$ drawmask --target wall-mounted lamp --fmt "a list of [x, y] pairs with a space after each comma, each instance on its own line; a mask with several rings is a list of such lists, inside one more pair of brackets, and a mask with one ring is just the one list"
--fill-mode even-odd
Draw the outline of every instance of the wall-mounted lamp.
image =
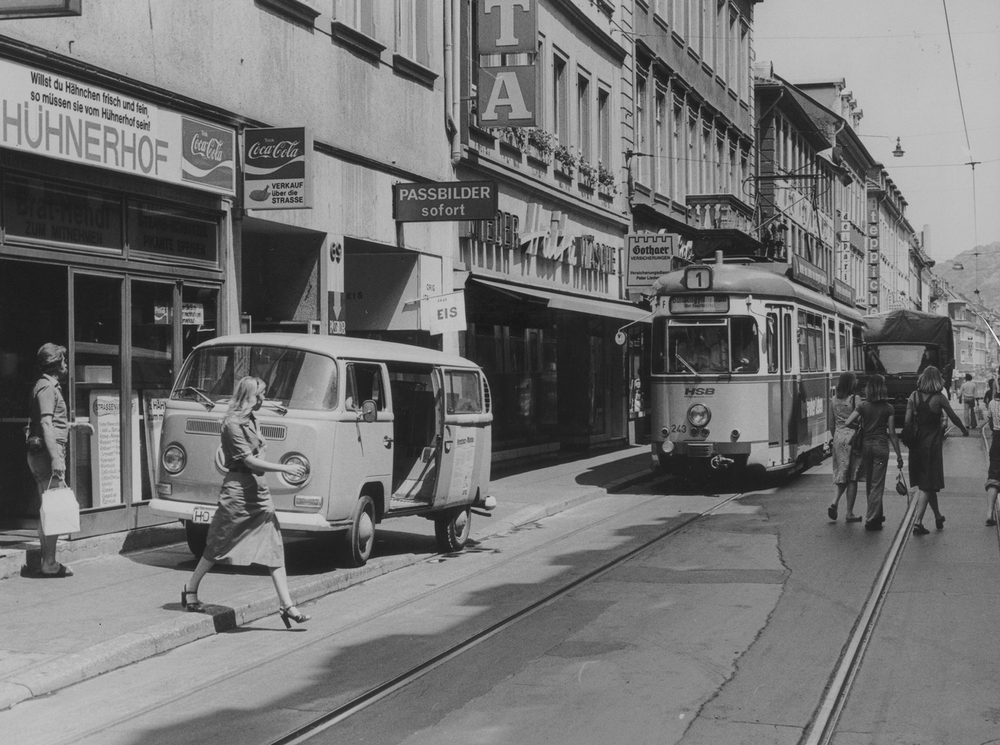
[[905, 153], [901, 146], [899, 137], [897, 137], [897, 141], [896, 146], [892, 154], [895, 157], [903, 157]]

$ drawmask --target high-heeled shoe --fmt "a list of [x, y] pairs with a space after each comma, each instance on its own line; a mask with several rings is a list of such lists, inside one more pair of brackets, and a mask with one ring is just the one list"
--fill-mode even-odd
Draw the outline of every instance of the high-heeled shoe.
[[[181, 607], [189, 612], [203, 612], [205, 608], [204, 604], [199, 600], [197, 598], [197, 591], [188, 591], [185, 584], [181, 594]], [[196, 598], [193, 602], [189, 602], [187, 598], [192, 595]]]
[[280, 607], [279, 615], [287, 629], [291, 629], [291, 620], [298, 624], [311, 620], [311, 617], [299, 611], [295, 605], [285, 607]]
[[939, 514], [935, 519], [936, 528], [939, 530], [943, 529], [945, 521], [945, 516]]

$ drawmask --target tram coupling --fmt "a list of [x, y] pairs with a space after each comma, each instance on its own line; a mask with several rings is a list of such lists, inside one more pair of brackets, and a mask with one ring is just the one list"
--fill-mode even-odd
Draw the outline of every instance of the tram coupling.
[[711, 458], [710, 463], [711, 467], [716, 470], [728, 468], [736, 462], [732, 459], [719, 454], [717, 454]]

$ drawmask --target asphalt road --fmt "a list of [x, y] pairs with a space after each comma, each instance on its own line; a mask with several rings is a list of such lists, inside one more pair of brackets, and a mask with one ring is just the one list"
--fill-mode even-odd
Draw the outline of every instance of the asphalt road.
[[[68, 742], [107, 745], [194, 742], [267, 743], [550, 596], [621, 558], [632, 555], [334, 726], [316, 734], [316, 743], [498, 743], [575, 743], [791, 744], [800, 742], [814, 716], [903, 513], [905, 498], [889, 498], [887, 530], [877, 534], [825, 518], [830, 495], [829, 474], [821, 467], [786, 484], [741, 496], [649, 493], [639, 489], [603, 498], [489, 539], [459, 555], [438, 556], [315, 601], [304, 607], [314, 620], [289, 634], [274, 616], [23, 704], [0, 716], [0, 726], [26, 744]], [[997, 566], [986, 578], [978, 547], [944, 557], [945, 539], [957, 544], [965, 533], [955, 510], [954, 527], [909, 545], [834, 743], [984, 743], [996, 723], [996, 647]], [[933, 572], [945, 572], [949, 591], [963, 594], [966, 602], [954, 603], [934, 587]], [[962, 631], [958, 640], [933, 636], [944, 620]]]

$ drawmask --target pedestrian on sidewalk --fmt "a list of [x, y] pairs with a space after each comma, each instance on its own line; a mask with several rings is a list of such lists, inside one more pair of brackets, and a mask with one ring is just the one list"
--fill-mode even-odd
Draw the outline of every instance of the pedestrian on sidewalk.
[[830, 519], [836, 521], [838, 516], [838, 507], [841, 497], [846, 493], [846, 522], [858, 522], [863, 518], [854, 514], [860, 458], [852, 452], [851, 440], [856, 428], [847, 427], [846, 423], [851, 414], [856, 410], [859, 399], [854, 393], [858, 377], [852, 372], [842, 372], [839, 377], [833, 404], [834, 422], [832, 447], [833, 477], [836, 491], [835, 499], [827, 511]]
[[866, 385], [866, 398], [848, 418], [845, 425], [849, 426], [859, 419], [864, 433], [859, 476], [863, 475], [866, 483], [867, 503], [865, 529], [871, 531], [881, 531], [885, 520], [883, 505], [883, 495], [888, 462], [890, 442], [896, 453], [898, 469], [902, 470], [903, 464], [899, 442], [895, 430], [893, 407], [889, 401], [884, 376], [880, 374], [871, 374]]
[[[32, 391], [29, 407], [29, 421], [27, 437], [27, 462], [36, 482], [39, 504], [43, 493], [55, 480], [55, 487], [66, 487], [66, 446], [69, 429], [68, 412], [59, 381], [68, 371], [65, 347], [47, 342], [37, 351], [36, 362], [40, 375]], [[38, 576], [46, 578], [63, 578], [72, 576], [74, 571], [56, 560], [58, 536], [45, 536], [40, 519], [37, 530], [40, 545], [41, 561]]]
[[971, 374], [965, 373], [965, 380], [962, 384], [959, 390], [959, 400], [964, 406], [966, 423], [969, 429], [977, 427], [976, 410], [976, 387]]
[[300, 464], [282, 464], [265, 461], [263, 456], [266, 445], [254, 415], [265, 399], [266, 382], [257, 377], [247, 376], [238, 382], [222, 425], [221, 439], [224, 462], [227, 472], [222, 485], [218, 505], [209, 528], [205, 550], [181, 595], [182, 608], [199, 613], [206, 606], [197, 598], [201, 580], [215, 563], [243, 566], [258, 564], [268, 568], [279, 599], [279, 614], [286, 627], [291, 628], [290, 620], [300, 624], [310, 619], [295, 607], [290, 595], [284, 563], [283, 543], [269, 489], [264, 479], [264, 472], [282, 472], [298, 478], [305, 477], [305, 467]]
[[924, 514], [929, 503], [935, 516], [935, 523], [938, 530], [943, 530], [945, 519], [939, 508], [937, 492], [944, 487], [943, 456], [943, 433], [941, 418], [943, 412], [968, 436], [969, 431], [951, 407], [943, 392], [944, 382], [939, 370], [932, 366], [925, 369], [918, 379], [917, 390], [912, 393], [907, 402], [905, 423], [910, 423], [915, 417], [917, 425], [917, 444], [910, 449], [909, 468], [910, 485], [918, 489], [916, 516], [913, 533], [917, 535], [924, 535], [930, 532], [922, 523]]
[[991, 441], [989, 453], [989, 465], [986, 486], [986, 498], [987, 502], [986, 525], [991, 527], [997, 525], [998, 513], [997, 497], [1000, 492], [1000, 400], [992, 396], [987, 408], [986, 422], [991, 435]]

